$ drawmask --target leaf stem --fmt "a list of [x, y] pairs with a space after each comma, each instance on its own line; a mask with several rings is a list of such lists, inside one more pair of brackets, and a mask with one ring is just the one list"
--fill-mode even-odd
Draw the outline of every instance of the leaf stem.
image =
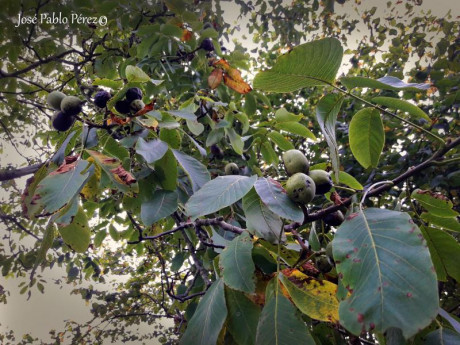
[[365, 104], [374, 108], [403, 122], [415, 128], [424, 132], [439, 142], [443, 145], [445, 145], [445, 141], [440, 137], [434, 134], [420, 126], [393, 113], [356, 95], [337, 86], [332, 83], [325, 82], [330, 86], [339, 91]]

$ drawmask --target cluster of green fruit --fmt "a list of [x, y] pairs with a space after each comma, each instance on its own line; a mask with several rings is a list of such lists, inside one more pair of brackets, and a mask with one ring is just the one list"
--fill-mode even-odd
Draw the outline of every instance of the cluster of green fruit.
[[116, 102], [115, 108], [119, 113], [124, 114], [129, 114], [133, 111], [135, 113], [145, 108], [145, 104], [142, 100], [143, 94], [141, 89], [136, 87], [128, 89], [126, 93], [125, 98]]
[[67, 96], [63, 93], [59, 91], [53, 91], [47, 95], [47, 103], [56, 111], [52, 117], [52, 124], [55, 129], [59, 131], [66, 131], [72, 126], [75, 121], [75, 116], [81, 112], [84, 101], [80, 100], [78, 97], [72, 96]]
[[[323, 170], [310, 170], [310, 165], [308, 160], [303, 153], [298, 150], [293, 149], [286, 151], [283, 155], [283, 160], [285, 167], [286, 173], [290, 176], [285, 185], [286, 192], [290, 199], [299, 204], [305, 205], [311, 202], [316, 195], [323, 195], [331, 190], [333, 183], [330, 174]], [[327, 224], [333, 226], [339, 226], [344, 220], [344, 214], [339, 210], [335, 212], [327, 214], [323, 220]]]

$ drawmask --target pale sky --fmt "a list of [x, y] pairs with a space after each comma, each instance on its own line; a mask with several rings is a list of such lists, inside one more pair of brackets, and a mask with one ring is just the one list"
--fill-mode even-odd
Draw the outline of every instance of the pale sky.
[[[91, 315], [89, 311], [91, 305], [86, 305], [79, 295], [70, 295], [71, 286], [63, 285], [48, 284], [45, 288], [46, 293], [42, 295], [36, 290], [31, 299], [26, 302], [26, 296], [20, 295], [17, 286], [21, 281], [10, 279], [6, 281], [3, 277], [1, 283], [12, 295], [8, 297], [8, 304], [0, 306], [0, 332], [6, 328], [14, 330], [18, 339], [23, 333], [30, 332], [33, 336], [38, 337], [44, 341], [49, 340], [48, 331], [53, 328], [60, 331], [64, 326], [63, 320], [69, 319], [82, 322], [90, 319]], [[433, 14], [443, 17], [450, 8], [454, 18], [460, 15], [460, 0], [423, 0], [423, 10], [431, 9]], [[9, 163], [18, 166], [25, 163], [24, 159], [18, 156], [11, 146], [4, 142], [4, 152], [0, 154], [0, 167], [4, 167]], [[235, 8], [236, 4], [229, 2], [221, 2], [230, 23], [238, 24], [244, 30], [245, 20], [237, 20], [238, 12]], [[362, 0], [361, 9], [377, 6], [381, 16], [386, 9], [386, 0]], [[46, 273], [49, 278], [59, 278], [66, 273], [56, 268]], [[340, 5], [336, 3], [334, 8], [337, 13], [346, 13], [351, 11], [349, 5]], [[0, 199], [6, 198], [5, 191], [0, 189]], [[19, 180], [19, 186], [23, 185], [25, 178]], [[5, 232], [1, 223], [0, 235]], [[25, 152], [25, 154], [33, 156], [34, 152]], [[247, 42], [244, 46], [250, 46], [253, 42]]]

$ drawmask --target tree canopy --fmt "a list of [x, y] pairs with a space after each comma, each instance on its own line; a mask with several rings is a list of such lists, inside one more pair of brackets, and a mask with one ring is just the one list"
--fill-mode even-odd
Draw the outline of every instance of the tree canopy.
[[[47, 272], [58, 266], [66, 268], [65, 282], [90, 305], [93, 318], [85, 323], [68, 321], [63, 329], [50, 330], [51, 343], [98, 344], [113, 342], [203, 344], [458, 344], [460, 340], [459, 258], [460, 124], [460, 52], [459, 21], [449, 11], [442, 19], [423, 9], [422, 1], [390, 2], [362, 11], [358, 0], [248, 1], [169, 0], [161, 1], [56, 1], [28, 0], [5, 2], [1, 14], [0, 117], [0, 151], [15, 151], [27, 165], [1, 163], [0, 178], [5, 195], [0, 204], [0, 218], [3, 224], [0, 263], [3, 278], [17, 280], [21, 294], [33, 298], [36, 293], [46, 293]], [[21, 339], [11, 331], [0, 335], [5, 344], [47, 343], [30, 333]], [[239, 15], [240, 26], [227, 21], [229, 3]], [[135, 331], [139, 324], [153, 325], [149, 334]], [[8, 292], [1, 287], [0, 302], [8, 302]], [[97, 287], [115, 279], [113, 289]], [[357, 14], [341, 14], [344, 7]]]

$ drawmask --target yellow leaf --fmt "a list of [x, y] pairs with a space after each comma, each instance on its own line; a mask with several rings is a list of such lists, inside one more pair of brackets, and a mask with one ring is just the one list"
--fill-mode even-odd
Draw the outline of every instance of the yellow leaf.
[[[94, 164], [95, 168], [94, 173], [90, 178], [83, 188], [80, 193], [85, 199], [95, 201], [99, 191], [99, 184], [101, 176], [101, 168], [98, 164]], [[89, 162], [94, 162], [94, 157], [90, 157], [86, 160]]]
[[280, 276], [280, 280], [286, 289], [293, 303], [305, 314], [314, 319], [323, 321], [338, 322], [339, 318], [338, 312], [339, 302], [336, 297], [337, 285], [325, 280], [319, 280], [304, 274], [298, 270], [294, 269], [285, 269]]

